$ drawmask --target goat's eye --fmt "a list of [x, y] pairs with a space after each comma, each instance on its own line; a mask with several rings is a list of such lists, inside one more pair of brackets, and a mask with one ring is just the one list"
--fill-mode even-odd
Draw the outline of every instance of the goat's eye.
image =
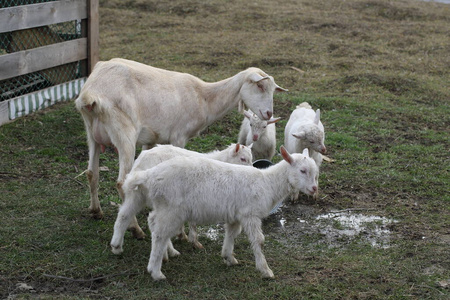
[[314, 144], [314, 141], [310, 141], [311, 144]]
[[257, 87], [263, 92], [264, 92], [264, 88], [261, 84], [257, 84]]
[[262, 127], [265, 129], [267, 126]]
[[240, 159], [242, 162], [246, 162], [247, 160], [246, 159], [241, 157]]
[[301, 173], [306, 174], [306, 170], [301, 170]]

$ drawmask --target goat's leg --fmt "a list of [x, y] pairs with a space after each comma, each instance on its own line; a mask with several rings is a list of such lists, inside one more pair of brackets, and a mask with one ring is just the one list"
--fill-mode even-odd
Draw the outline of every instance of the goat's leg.
[[162, 280], [166, 279], [165, 275], [161, 271], [162, 261], [165, 254], [167, 250], [167, 247], [169, 240], [168, 236], [163, 237], [158, 235], [156, 232], [152, 231], [152, 247], [148, 267], [147, 265], [147, 270], [151, 275], [154, 280]]
[[174, 216], [166, 212], [158, 212], [158, 214], [154, 211], [149, 214], [148, 220], [149, 228], [151, 232], [152, 236], [152, 247], [149, 262], [147, 268], [147, 270], [151, 275], [154, 280], [162, 280], [167, 278], [164, 275], [161, 271], [162, 261], [164, 257], [167, 253], [167, 249], [170, 242], [170, 237], [177, 233], [181, 225], [177, 220], [176, 216]]
[[120, 207], [116, 221], [114, 227], [114, 233], [111, 242], [111, 246], [113, 254], [119, 254], [123, 252], [123, 246], [125, 231], [129, 226], [131, 221], [135, 218], [136, 214], [140, 212], [145, 205], [145, 203], [143, 199], [140, 191], [127, 191], [126, 196], [124, 199], [124, 202]]
[[265, 239], [261, 227], [261, 221], [258, 217], [254, 217], [243, 221], [242, 225], [251, 243], [253, 250], [255, 258], [256, 268], [262, 273], [263, 277], [268, 278], [273, 278], [274, 276], [273, 272], [268, 266], [267, 262], [264, 255], [262, 251], [263, 244]]
[[168, 257], [172, 257], [179, 256], [180, 254], [180, 252], [175, 249], [173, 245], [171, 240], [169, 239], [167, 251], [168, 255]]
[[178, 239], [186, 241], [189, 241], [189, 239], [185, 232], [185, 226], [184, 224], [180, 227], [178, 235]]
[[[119, 156], [119, 174], [117, 182], [117, 190], [123, 202], [125, 198], [124, 192], [122, 186], [126, 176], [131, 170], [133, 165], [136, 148], [135, 144], [120, 144], [122, 145], [117, 144], [116, 146], [118, 150]], [[131, 232], [134, 237], [138, 239], [143, 239], [146, 235], [140, 227], [138, 223], [135, 215], [133, 215], [128, 228]]]
[[300, 196], [300, 192], [292, 192], [290, 195], [290, 199], [293, 203], [294, 202], [298, 200]]
[[196, 225], [195, 223], [189, 223], [189, 236], [188, 238], [189, 242], [193, 243], [194, 247], [198, 249], [202, 249], [204, 248], [202, 244], [198, 241], [198, 235]]
[[87, 133], [88, 137], [89, 153], [89, 161], [88, 165], [87, 176], [89, 184], [90, 192], [90, 205], [88, 209], [93, 218], [98, 219], [102, 219], [103, 215], [98, 196], [99, 169], [100, 144], [96, 143], [93, 138], [89, 130]]
[[239, 222], [234, 222], [236, 223], [226, 223], [225, 226], [225, 236], [221, 254], [223, 258], [225, 263], [229, 266], [238, 264], [238, 262], [234, 256], [233, 251], [235, 238], [240, 234], [241, 230], [241, 226]]
[[[127, 174], [131, 171], [133, 164], [136, 151], [136, 146], [132, 143], [124, 143], [120, 144], [115, 144], [118, 151], [119, 157], [119, 173], [117, 181], [117, 189], [122, 200], [124, 199], [124, 193], [122, 187], [124, 181]], [[131, 137], [130, 140], [134, 140]]]

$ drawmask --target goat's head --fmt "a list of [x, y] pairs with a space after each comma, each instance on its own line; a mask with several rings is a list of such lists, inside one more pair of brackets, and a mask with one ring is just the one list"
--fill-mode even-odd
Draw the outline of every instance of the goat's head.
[[253, 142], [257, 141], [261, 135], [263, 135], [266, 130], [268, 125], [274, 123], [278, 122], [281, 118], [275, 118], [271, 117], [270, 120], [266, 121], [267, 120], [261, 120], [257, 115], [253, 113], [249, 110], [250, 111], [244, 111], [244, 115], [248, 120], [249, 118], [249, 124], [251, 129], [251, 133]]
[[234, 164], [247, 165], [252, 165], [253, 159], [251, 148], [244, 145], [240, 145], [239, 143], [235, 144], [232, 144], [229, 148], [229, 153], [231, 153], [231, 158], [229, 162], [230, 163]]
[[302, 141], [304, 146], [308, 148], [316, 151], [320, 153], [325, 154], [326, 152], [326, 148], [324, 144], [324, 132], [315, 124], [307, 124], [300, 127], [298, 132], [291, 134], [296, 138]]
[[318, 191], [318, 183], [319, 169], [314, 160], [309, 157], [308, 148], [305, 149], [302, 154], [289, 154], [287, 150], [281, 145], [280, 152], [284, 160], [290, 164], [287, 171], [288, 180], [290, 184], [294, 189], [302, 192], [308, 195], [315, 195]]
[[288, 91], [287, 90], [277, 85], [272, 77], [266, 74], [262, 70], [255, 68], [250, 68], [245, 71], [245, 77], [240, 92], [241, 101], [257, 115], [262, 120], [269, 120], [273, 114], [273, 96], [274, 92]]

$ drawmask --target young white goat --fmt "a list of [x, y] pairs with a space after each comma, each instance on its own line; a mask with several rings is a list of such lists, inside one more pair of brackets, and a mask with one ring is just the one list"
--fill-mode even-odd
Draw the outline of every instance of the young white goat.
[[306, 147], [309, 151], [309, 153], [319, 167], [323, 159], [321, 153], [326, 154], [326, 148], [324, 144], [324, 127], [320, 119], [320, 110], [318, 109], [314, 112], [313, 108], [306, 102], [299, 104], [291, 114], [285, 128], [285, 133], [284, 142], [287, 150], [292, 153], [301, 153]]
[[[126, 177], [132, 177], [135, 172], [143, 171], [151, 168], [165, 161], [178, 156], [189, 157], [203, 157], [233, 164], [248, 165], [252, 165], [252, 155], [250, 147], [238, 144], [233, 144], [221, 151], [214, 151], [207, 153], [200, 153], [169, 145], [159, 145], [149, 150], [142, 151], [134, 163], [132, 169]], [[150, 200], [146, 202], [145, 196], [142, 189], [127, 189], [124, 185], [124, 200], [119, 210], [117, 218], [114, 227], [114, 234], [110, 245], [117, 245], [112, 247], [113, 253], [118, 254], [123, 253], [123, 244], [125, 232], [130, 223], [141, 210], [147, 205], [152, 208]], [[204, 248], [197, 238], [196, 225], [190, 224], [189, 241], [193, 243], [196, 248]], [[170, 243], [168, 251], [171, 256], [179, 254]], [[187, 239], [185, 234], [183, 229], [182, 231], [183, 237]]]
[[99, 154], [107, 146], [111, 145], [116, 148], [119, 156], [119, 173], [117, 183], [119, 194], [123, 198], [121, 186], [126, 175], [131, 170], [135, 156], [136, 145], [142, 145], [146, 150], [157, 144], [170, 144], [181, 147], [185, 146], [186, 142], [215, 121], [221, 118], [237, 105], [242, 110], [244, 106], [248, 106], [262, 119], [270, 119], [273, 111], [273, 91], [286, 91], [274, 82], [273, 78], [257, 68], [250, 68], [239, 73], [234, 76], [215, 83], [207, 83], [192, 75], [160, 69], [129, 60], [115, 58], [104, 62], [98, 62], [82, 89], [75, 103], [84, 120], [89, 148], [89, 161], [87, 173], [90, 189], [90, 212], [96, 219], [103, 216], [98, 197], [99, 163]]
[[199, 157], [192, 158], [178, 157], [162, 163], [151, 169], [140, 172], [134, 172], [132, 176], [128, 176], [124, 184], [127, 189], [139, 188], [147, 194], [146, 200], [151, 202], [153, 209], [148, 218], [150, 228], [152, 235], [152, 249], [147, 270], [155, 280], [166, 279], [161, 270], [162, 261], [171, 237], [177, 234], [181, 225], [188, 221], [198, 224], [216, 224], [220, 222], [225, 222], [225, 237], [222, 249], [222, 255], [227, 265], [234, 265], [238, 263], [233, 255], [234, 241], [243, 228], [251, 243], [255, 257], [256, 267], [262, 273], [263, 277], [274, 277], [273, 273], [268, 266], [262, 250], [264, 239], [261, 227], [261, 219], [268, 216], [271, 209], [293, 191], [301, 191], [308, 194], [314, 194], [317, 189], [318, 167], [305, 150], [303, 154], [290, 154], [281, 146], [280, 151], [284, 160], [266, 169], [251, 168], [246, 166], [233, 165]]
[[275, 154], [276, 142], [276, 132], [275, 123], [279, 121], [281, 118], [272, 118], [268, 121], [262, 120], [250, 110], [244, 112], [244, 118], [241, 125], [238, 140], [239, 143], [247, 145], [253, 144], [252, 151], [253, 159], [266, 159], [271, 160]]

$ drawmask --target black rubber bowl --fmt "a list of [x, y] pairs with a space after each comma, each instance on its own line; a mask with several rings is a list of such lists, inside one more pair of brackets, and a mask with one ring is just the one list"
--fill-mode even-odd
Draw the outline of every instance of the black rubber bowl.
[[269, 167], [273, 165], [273, 164], [270, 160], [264, 159], [260, 159], [253, 162], [253, 167], [255, 167], [259, 169], [264, 169]]

